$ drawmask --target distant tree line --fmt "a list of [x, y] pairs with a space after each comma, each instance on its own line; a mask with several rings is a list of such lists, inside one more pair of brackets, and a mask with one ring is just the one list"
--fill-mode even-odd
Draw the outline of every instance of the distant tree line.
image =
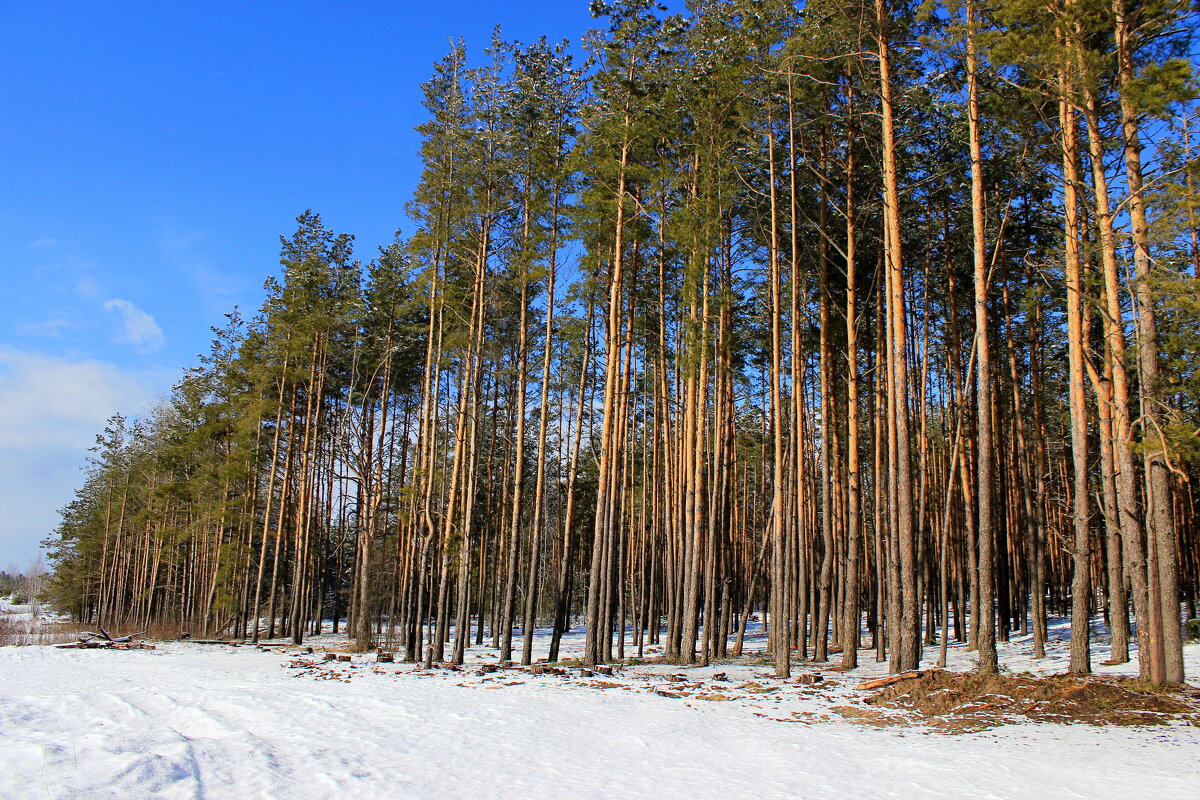
[[[1116, 663], [1136, 644], [1142, 676], [1157, 683], [1182, 681], [1181, 613], [1195, 617], [1200, 565], [1196, 487], [1200, 472], [1200, 292], [1191, 6], [1179, 0], [967, 0], [956, 2], [697, 0], [686, 16], [668, 16], [650, 0], [591, 4], [602, 26], [584, 37], [587, 61], [577, 65], [567, 44], [493, 42], [477, 63], [456, 42], [424, 85], [423, 174], [406, 214], [412, 229], [364, 261], [313, 212], [300, 216], [255, 316], [232, 313], [201, 361], [145, 419], [114, 417], [98, 440], [85, 481], [48, 542], [57, 604], [92, 622], [299, 641], [330, 617], [364, 649], [387, 640], [412, 661], [462, 661], [467, 646], [490, 639], [504, 660], [557, 659], [561, 635], [574, 623], [586, 625], [585, 664], [640, 656], [651, 643], [682, 664], [741, 654], [748, 620], [764, 613], [778, 675], [808, 657], [854, 667], [864, 644], [898, 672], [944, 656], [950, 639], [976, 648], [981, 672], [997, 670], [996, 641], [1027, 632], [1043, 656], [1049, 614], [1071, 615], [1071, 672], [1091, 671], [1092, 613], [1104, 614]], [[534, 627], [550, 626], [549, 652], [534, 652]]]
[[16, 605], [32, 605], [37, 608], [40, 598], [46, 587], [47, 575], [41, 556], [36, 556], [23, 572], [14, 564], [10, 563], [6, 569], [0, 570], [0, 599], [5, 599]]

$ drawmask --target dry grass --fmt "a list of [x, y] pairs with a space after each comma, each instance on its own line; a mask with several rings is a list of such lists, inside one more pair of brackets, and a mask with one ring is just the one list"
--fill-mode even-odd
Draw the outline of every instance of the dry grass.
[[[165, 641], [179, 639], [184, 629], [177, 623], [158, 622], [144, 629], [130, 625], [120, 626], [120, 625], [108, 628], [109, 633], [117, 637], [139, 632], [143, 634], [140, 639], [160, 641]], [[200, 638], [197, 632], [191, 630], [190, 635], [196, 638]]]
[[1178, 721], [1200, 724], [1200, 691], [1186, 687], [1154, 687], [1129, 678], [1081, 678], [1062, 676], [1046, 677], [964, 674], [933, 670], [891, 685], [866, 700], [872, 706], [897, 710], [914, 721], [919, 720], [946, 732], [965, 732], [983, 730], [1005, 724], [1024, 721], [1110, 725], [1152, 725]]
[[[32, 618], [28, 613], [0, 612], [0, 646], [52, 645], [75, 642], [83, 634], [100, 630], [94, 623], [80, 623], [49, 617]], [[146, 631], [127, 624], [110, 624], [105, 627], [112, 636], [119, 637], [140, 632], [139, 639], [165, 641], [179, 638], [181, 629], [177, 624], [156, 624]]]
[[0, 613], [0, 646], [52, 645], [73, 642], [84, 632], [88, 630], [87, 626], [72, 622], [66, 622], [9, 613]]

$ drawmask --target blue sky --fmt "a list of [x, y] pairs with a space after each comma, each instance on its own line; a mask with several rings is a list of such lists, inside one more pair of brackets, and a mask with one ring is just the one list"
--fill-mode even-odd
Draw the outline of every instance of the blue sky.
[[0, 566], [26, 567], [79, 483], [86, 451], [112, 412], [142, 412], [208, 346], [210, 331], [236, 303], [251, 312], [260, 303], [262, 280], [277, 268], [279, 238], [306, 207], [318, 211], [333, 229], [356, 234], [358, 255], [368, 258], [405, 223], [403, 210], [418, 177], [416, 125], [423, 120], [419, 86], [446, 50], [448, 37], [464, 36], [472, 53], [480, 56], [496, 23], [508, 39], [573, 39], [594, 25], [586, 0], [487, 2], [289, 2], [261, 0], [183, 2], [0, 2], [0, 275], [8, 297], [0, 323]]

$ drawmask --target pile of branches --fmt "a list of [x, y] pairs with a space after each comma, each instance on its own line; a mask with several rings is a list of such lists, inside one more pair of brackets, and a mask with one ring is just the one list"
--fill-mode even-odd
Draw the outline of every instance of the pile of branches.
[[105, 629], [101, 627], [99, 633], [86, 632], [79, 637], [79, 641], [57, 646], [61, 649], [74, 648], [79, 649], [148, 650], [153, 650], [156, 646], [143, 642], [135, 641], [136, 637], [142, 636], [147, 632], [143, 631], [118, 637], [111, 636]]

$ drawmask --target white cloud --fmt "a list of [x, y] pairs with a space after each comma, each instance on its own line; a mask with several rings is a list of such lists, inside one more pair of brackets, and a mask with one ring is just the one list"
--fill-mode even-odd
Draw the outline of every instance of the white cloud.
[[127, 300], [113, 298], [104, 303], [104, 310], [115, 312], [119, 315], [122, 327], [117, 336], [117, 340], [135, 345], [138, 349], [149, 352], [161, 348], [165, 341], [164, 334], [151, 315], [143, 311]]
[[48, 237], [42, 237], [30, 243], [29, 248], [32, 249], [38, 249], [55, 247], [59, 244], [55, 239]]
[[75, 360], [0, 345], [0, 451], [6, 453], [16, 450], [89, 446], [95, 434], [101, 431], [107, 418], [118, 411], [128, 414], [140, 412], [153, 396], [145, 379], [124, 371], [112, 364], [91, 359]]
[[117, 411], [133, 416], [144, 411], [154, 397], [154, 384], [159, 384], [158, 376], [131, 374], [112, 364], [94, 360], [73, 360], [0, 345], [0, 509], [0, 562], [9, 559], [23, 563], [36, 552], [37, 544], [58, 524], [57, 510], [67, 503], [83, 480], [79, 469], [106, 420]]

